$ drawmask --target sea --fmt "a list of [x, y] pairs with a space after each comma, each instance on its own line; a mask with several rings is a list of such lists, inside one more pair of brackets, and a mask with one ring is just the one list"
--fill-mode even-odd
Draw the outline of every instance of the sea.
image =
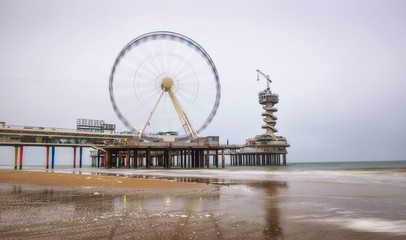
[[[218, 180], [222, 182], [233, 181], [239, 180], [243, 182], [256, 181], [295, 181], [318, 182], [353, 183], [376, 184], [385, 184], [406, 185], [406, 160], [403, 161], [370, 161], [348, 162], [311, 162], [289, 163], [285, 166], [234, 166], [226, 165], [226, 168], [183, 169], [176, 168], [168, 169], [153, 167], [151, 169], [139, 168], [101, 168], [86, 166], [82, 168], [73, 168], [67, 165], [57, 166], [53, 169], [45, 169], [45, 166], [23, 166], [23, 170], [34, 171], [44, 171], [87, 174], [100, 174], [129, 177], [170, 179], [178, 181], [182, 181], [182, 177], [188, 177], [189, 181], [201, 182], [205, 178], [204, 182], [209, 183]], [[14, 169], [14, 166], [0, 166], [0, 170]]]

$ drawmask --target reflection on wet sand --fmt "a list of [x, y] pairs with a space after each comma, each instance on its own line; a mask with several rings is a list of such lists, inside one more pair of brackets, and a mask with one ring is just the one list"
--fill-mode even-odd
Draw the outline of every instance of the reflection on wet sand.
[[[85, 186], [77, 187], [35, 185], [6, 182], [0, 183], [0, 235], [2, 239], [53, 239], [57, 238], [70, 239], [333, 239], [405, 239], [406, 214], [404, 206], [404, 186], [392, 185], [376, 186], [372, 184], [346, 184], [318, 182], [238, 180], [211, 178], [149, 176], [148, 178], [165, 179], [172, 181], [197, 182], [213, 185], [197, 191], [177, 191], [173, 189], [166, 191], [158, 191], [149, 189], [139, 190]], [[120, 178], [113, 181], [126, 181]]]
[[[202, 239], [273, 239], [283, 236], [278, 207], [278, 189], [287, 187], [287, 183], [279, 182], [255, 182], [231, 180], [209, 179], [201, 180], [205, 182], [212, 182], [223, 185], [216, 194], [205, 195], [201, 194], [184, 195], [149, 192], [134, 192], [128, 191], [122, 192], [91, 188], [44, 187], [20, 184], [0, 184], [1, 195], [0, 218], [0, 227], [2, 239], [22, 238], [41, 239], [63, 238], [68, 239]], [[197, 179], [185, 178], [176, 180], [195, 181]]]

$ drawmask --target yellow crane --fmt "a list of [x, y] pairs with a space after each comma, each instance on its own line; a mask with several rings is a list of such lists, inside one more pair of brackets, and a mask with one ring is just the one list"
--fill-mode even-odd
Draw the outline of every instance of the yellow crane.
[[259, 79], [259, 75], [261, 75], [266, 78], [267, 86], [267, 90], [271, 89], [270, 88], [270, 83], [272, 82], [269, 76], [269, 75], [264, 74], [264, 73], [259, 70], [255, 70], [257, 71], [257, 81], [259, 81], [260, 77]]

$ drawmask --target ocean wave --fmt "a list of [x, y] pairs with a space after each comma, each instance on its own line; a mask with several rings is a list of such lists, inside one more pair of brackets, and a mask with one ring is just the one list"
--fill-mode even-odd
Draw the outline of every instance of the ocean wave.
[[351, 229], [356, 231], [375, 232], [390, 233], [398, 235], [406, 235], [406, 220], [391, 220], [379, 218], [358, 218], [336, 217], [331, 217], [326, 219], [312, 220], [316, 222], [318, 221], [324, 224], [326, 223], [336, 225], [344, 228]]

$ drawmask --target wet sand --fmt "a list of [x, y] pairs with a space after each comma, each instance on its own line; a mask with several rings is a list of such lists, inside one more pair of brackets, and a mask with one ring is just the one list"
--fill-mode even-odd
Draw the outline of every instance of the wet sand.
[[47, 172], [14, 171], [0, 171], [0, 183], [21, 183], [41, 185], [54, 186], [81, 187], [94, 187], [120, 189], [144, 190], [157, 191], [189, 191], [213, 191], [215, 187], [204, 184], [198, 183], [189, 183], [170, 181], [155, 179], [127, 178], [110, 176], [94, 175], [87, 175], [63, 173]]
[[[405, 194], [404, 188], [371, 185], [284, 181], [245, 181], [234, 179], [220, 186], [182, 183], [160, 180], [133, 179], [90, 175], [8, 171], [0, 173], [0, 239], [333, 239], [406, 239], [406, 229]], [[221, 178], [211, 182], [222, 182]]]

